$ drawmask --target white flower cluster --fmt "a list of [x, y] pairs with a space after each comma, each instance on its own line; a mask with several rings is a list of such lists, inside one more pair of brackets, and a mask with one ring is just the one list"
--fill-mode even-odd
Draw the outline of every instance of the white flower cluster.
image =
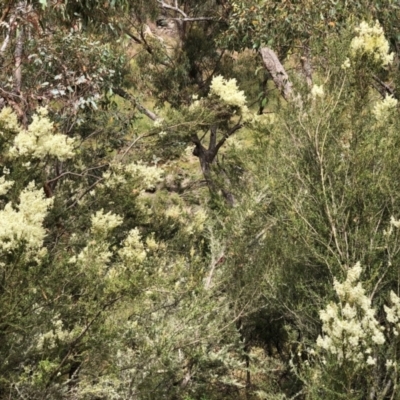
[[[101, 184], [97, 186], [100, 187], [105, 186], [109, 188], [114, 188], [118, 186], [123, 184], [127, 184], [127, 182], [123, 174], [124, 173], [119, 173], [117, 172], [121, 169], [113, 165], [112, 170], [110, 169], [104, 172], [102, 176], [105, 184]], [[94, 196], [95, 192], [93, 192]]]
[[389, 52], [389, 44], [384, 35], [384, 31], [377, 20], [374, 26], [370, 26], [367, 22], [362, 22], [356, 29], [357, 35], [351, 42], [350, 46], [351, 56], [355, 58], [362, 55], [372, 56], [375, 62], [379, 63], [382, 67], [392, 63], [393, 61], [394, 54]]
[[311, 94], [314, 99], [318, 97], [322, 98], [323, 96], [324, 98], [324, 90], [323, 85], [313, 85], [312, 89], [311, 90]]
[[7, 181], [5, 180], [5, 176], [1, 176], [0, 179], [0, 195], [3, 195], [7, 193], [9, 189], [13, 186], [14, 182], [15, 181]]
[[55, 348], [59, 342], [65, 342], [70, 340], [72, 335], [71, 333], [63, 329], [63, 323], [58, 316], [52, 319], [53, 329], [39, 336], [37, 341], [36, 346], [38, 350], [42, 350], [46, 347], [49, 349]]
[[111, 170], [106, 171], [103, 175], [105, 182], [104, 186], [111, 188], [118, 186], [120, 184], [126, 184], [127, 182], [125, 175], [137, 180], [140, 184], [140, 189], [145, 190], [154, 188], [158, 182], [161, 182], [164, 171], [161, 167], [147, 165], [140, 161], [129, 164], [114, 164]]
[[[53, 156], [62, 161], [74, 157], [74, 152], [73, 147], [74, 139], [66, 137], [65, 135], [54, 133], [54, 125], [47, 116], [48, 113], [46, 108], [39, 108], [33, 117], [32, 122], [27, 129], [23, 129], [20, 127], [17, 129], [18, 133], [14, 139], [14, 145], [10, 150], [10, 154], [15, 157], [19, 156], [28, 155], [37, 158], [42, 159], [48, 156]], [[9, 114], [7, 118], [8, 123], [14, 125], [9, 119]]]
[[123, 247], [119, 250], [119, 254], [123, 261], [129, 263], [141, 263], [146, 257], [146, 251], [143, 244], [141, 240], [141, 236], [138, 229], [136, 228], [131, 230], [126, 238], [123, 243]]
[[395, 228], [399, 229], [400, 227], [400, 220], [396, 220], [393, 216], [391, 216], [389, 228], [388, 230], [384, 230], [383, 232], [384, 236], [389, 237], [393, 232], [393, 228]]
[[139, 178], [144, 189], [153, 189], [158, 182], [160, 182], [164, 172], [162, 169], [156, 166], [152, 166], [146, 165], [141, 162], [136, 163], [132, 163], [125, 166], [125, 172], [135, 178]]
[[397, 106], [398, 102], [398, 100], [394, 98], [394, 97], [390, 95], [386, 95], [385, 99], [376, 103], [374, 107], [372, 112], [375, 117], [378, 121], [382, 121], [386, 120]]
[[[0, 127], [1, 129], [1, 125], [6, 129], [7, 129], [14, 132], [19, 130], [19, 126], [16, 114], [14, 113], [10, 107], [5, 107], [1, 110], [0, 115], [0, 123], [1, 123]], [[3, 133], [0, 129], [0, 134], [3, 135]]]
[[395, 227], [396, 228], [400, 228], [400, 220], [396, 220], [393, 216], [391, 216], [390, 223], [390, 225]]
[[210, 95], [216, 95], [224, 102], [228, 105], [234, 106], [239, 108], [243, 117], [248, 118], [250, 117], [248, 108], [246, 105], [247, 100], [244, 91], [240, 91], [237, 85], [236, 79], [225, 79], [220, 75], [213, 78], [211, 83], [210, 90]]
[[52, 199], [46, 199], [42, 190], [36, 190], [34, 182], [32, 182], [21, 192], [20, 199], [20, 203], [17, 211], [13, 208], [11, 203], [6, 204], [4, 210], [0, 210], [0, 249], [7, 251], [17, 248], [21, 241], [26, 243], [28, 249], [37, 249], [42, 246], [45, 235], [45, 230], [42, 225], [48, 209], [52, 203]]
[[183, 209], [178, 205], [172, 205], [165, 209], [164, 214], [166, 217], [175, 220], [180, 220], [184, 213]]
[[79, 253], [77, 257], [73, 256], [69, 261], [71, 264], [75, 263], [79, 263], [83, 267], [87, 269], [89, 265], [92, 271], [96, 270], [99, 273], [103, 273], [105, 268], [107, 267], [110, 261], [113, 254], [109, 249], [109, 244], [104, 241], [99, 241], [93, 240]]
[[392, 307], [390, 307], [384, 306], [384, 311], [385, 309], [387, 321], [393, 324], [394, 324], [393, 330], [393, 334], [396, 336], [400, 335], [399, 334], [400, 328], [400, 299], [392, 290], [390, 293], [390, 298], [392, 305]]
[[385, 340], [381, 327], [375, 317], [375, 311], [371, 306], [371, 301], [366, 295], [361, 283], [358, 282], [362, 269], [359, 262], [356, 265], [348, 270], [347, 279], [342, 284], [335, 279], [334, 286], [336, 292], [339, 299], [339, 304], [329, 303], [325, 310], [320, 310], [320, 317], [323, 323], [323, 336], [319, 336], [316, 344], [336, 357], [339, 364], [346, 360], [359, 364], [375, 365], [376, 361], [372, 354], [371, 346], [384, 344]]
[[345, 70], [349, 69], [351, 67], [351, 63], [349, 58], [348, 59], [347, 57], [341, 66], [342, 69]]
[[154, 121], [153, 126], [157, 128], [158, 128], [162, 126], [164, 122], [164, 119], [162, 118], [158, 118]]
[[91, 222], [92, 224], [91, 229], [94, 234], [106, 234], [123, 223], [123, 219], [121, 216], [111, 213], [111, 211], [105, 214], [103, 209], [102, 209], [98, 211], [97, 210], [96, 214], [91, 217]]
[[200, 232], [204, 230], [204, 226], [208, 216], [206, 212], [202, 209], [201, 208], [196, 211], [196, 212], [192, 213], [188, 210], [189, 219], [191, 222], [185, 226], [184, 230], [189, 234], [193, 234], [195, 232]]

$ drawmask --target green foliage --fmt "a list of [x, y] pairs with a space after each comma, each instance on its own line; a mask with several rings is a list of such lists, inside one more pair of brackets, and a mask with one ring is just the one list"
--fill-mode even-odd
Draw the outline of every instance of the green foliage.
[[[394, 177], [398, 175], [396, 122], [398, 118], [397, 102], [392, 98], [381, 99], [371, 89], [370, 80], [380, 67], [372, 60], [364, 58], [362, 64], [352, 60], [350, 69], [341, 67], [349, 53], [349, 42], [332, 40], [333, 46], [329, 48], [330, 64], [325, 76], [315, 76], [324, 82], [322, 91], [301, 92], [301, 102], [276, 110], [275, 117], [265, 125], [264, 133], [257, 138], [257, 147], [244, 151], [249, 177], [240, 183], [246, 195], [241, 194], [238, 208], [231, 214], [232, 228], [223, 227], [235, 253], [229, 263], [228, 276], [235, 277], [229, 287], [234, 298], [243, 297], [243, 304], [257, 306], [257, 301], [263, 301], [263, 314], [250, 312], [245, 322], [247, 326], [247, 340], [262, 344], [267, 349], [275, 345], [283, 360], [291, 358], [290, 335], [285, 335], [283, 329], [295, 330], [301, 347], [312, 348], [319, 332], [319, 312], [332, 297], [332, 285], [334, 278], [340, 280], [358, 260], [363, 267], [362, 280], [376, 310], [381, 325], [385, 324], [386, 342], [372, 353], [390, 359], [397, 339], [390, 334], [390, 324], [383, 322], [383, 304], [387, 304], [389, 292], [398, 283], [397, 268], [397, 236], [388, 238], [391, 217], [399, 214], [399, 189]], [[363, 364], [347, 366], [331, 359], [318, 364], [306, 351], [300, 350], [300, 359], [291, 360], [309, 375], [299, 375], [306, 385], [302, 390], [306, 398], [365, 398], [371, 393], [392, 393], [391, 375], [380, 360], [373, 369]], [[257, 326], [262, 320], [261, 314], [268, 317], [259, 335]], [[279, 322], [275, 325], [267, 322], [274, 314]], [[287, 394], [297, 386], [294, 380]], [[277, 330], [278, 343], [274, 338], [273, 329]], [[374, 380], [372, 374], [380, 376]]]
[[[398, 397], [400, 306], [398, 288], [400, 189], [398, 181], [399, 115], [396, 97], [397, 59], [388, 54], [389, 46], [379, 26], [358, 25], [358, 21], [379, 19], [394, 49], [397, 42], [394, 22], [397, 5], [391, 2], [354, 2], [346, 8], [339, 2], [174, 2], [39, 2], [0, 4], [2, 22], [15, 19], [18, 29], [1, 24], [0, 153], [0, 399], [201, 399], [386, 399]], [[227, 50], [256, 49], [267, 44], [285, 58], [295, 94], [289, 103], [284, 103], [267, 83], [269, 76], [259, 65], [253, 50], [234, 53]], [[299, 71], [296, 47], [308, 47], [314, 82], [308, 87]], [[156, 28], [145, 30], [158, 15], [177, 24], [174, 36], [169, 38]], [[134, 62], [126, 63], [127, 37], [135, 41]], [[138, 109], [151, 118], [147, 124], [137, 118]], [[154, 114], [139, 103], [159, 106]], [[20, 45], [23, 49], [22, 70], [18, 66]]]
[[392, 20], [399, 12], [399, 5], [391, 1], [372, 2], [368, 0], [362, 1], [355, 1], [345, 5], [341, 2], [321, 1], [288, 1], [280, 2], [258, 1], [249, 1], [230, 1], [229, 28], [224, 31], [221, 36], [221, 41], [231, 49], [240, 50], [246, 48], [253, 48], [257, 49], [263, 46], [271, 46], [278, 50], [280, 55], [284, 57], [297, 46], [308, 46], [310, 41], [322, 40], [334, 33], [346, 29], [350, 21], [357, 21], [365, 20], [372, 21], [378, 19], [387, 30], [388, 34], [392, 37], [391, 30]]

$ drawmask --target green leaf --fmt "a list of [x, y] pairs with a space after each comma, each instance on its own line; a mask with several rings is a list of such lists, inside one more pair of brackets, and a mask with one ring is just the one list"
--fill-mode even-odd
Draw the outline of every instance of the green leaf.
[[267, 103], [267, 99], [268, 98], [264, 97], [261, 103], [261, 106], [264, 107], [265, 107]]

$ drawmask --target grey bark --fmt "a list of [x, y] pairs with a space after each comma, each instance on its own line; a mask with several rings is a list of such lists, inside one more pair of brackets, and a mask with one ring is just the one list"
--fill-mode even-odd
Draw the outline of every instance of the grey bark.
[[293, 90], [292, 85], [286, 72], [283, 66], [279, 60], [275, 52], [271, 49], [267, 47], [260, 48], [260, 54], [262, 58], [263, 63], [265, 67], [270, 74], [276, 87], [277, 87], [286, 101], [289, 101], [293, 99]]
[[18, 32], [17, 41], [15, 50], [14, 55], [15, 62], [14, 79], [14, 92], [18, 94], [20, 94], [21, 90], [22, 72], [21, 73], [22, 65], [23, 42], [24, 38], [24, 27], [21, 25]]

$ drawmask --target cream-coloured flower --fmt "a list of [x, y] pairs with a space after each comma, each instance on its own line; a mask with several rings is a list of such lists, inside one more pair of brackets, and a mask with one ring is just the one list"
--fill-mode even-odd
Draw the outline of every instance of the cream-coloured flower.
[[397, 220], [392, 216], [391, 215], [390, 224], [393, 226], [397, 228], [400, 228], [400, 220]]
[[146, 253], [141, 237], [139, 230], [136, 228], [130, 231], [127, 237], [123, 243], [123, 247], [119, 250], [119, 254], [121, 258], [126, 264], [137, 263], [141, 263], [146, 257]]
[[158, 118], [154, 121], [153, 126], [157, 128], [162, 126], [163, 122], [164, 124], [164, 119], [162, 118]]
[[36, 348], [41, 351], [45, 347], [50, 348], [48, 349], [54, 348], [61, 342], [65, 342], [70, 341], [74, 333], [64, 329], [63, 323], [58, 314], [52, 320], [52, 329], [49, 331], [37, 337], [36, 344]]
[[390, 95], [386, 95], [385, 99], [376, 103], [372, 111], [373, 114], [378, 121], [385, 121], [396, 108], [398, 103], [398, 100], [394, 98], [394, 97]]
[[93, 233], [101, 233], [99, 234], [107, 233], [113, 229], [117, 227], [122, 224], [123, 220], [121, 216], [111, 213], [111, 211], [105, 214], [103, 209], [97, 211], [96, 214], [91, 217], [91, 221], [92, 225], [91, 229]]
[[157, 250], [159, 246], [155, 239], [154, 240], [154, 236], [150, 236], [146, 238], [146, 245], [149, 250], [157, 251], [155, 250]]
[[392, 359], [387, 359], [385, 364], [387, 369], [393, 368], [396, 364], [395, 361], [391, 360]]
[[15, 132], [19, 130], [19, 126], [17, 117], [14, 111], [9, 107], [4, 107], [0, 112], [0, 133], [2, 136], [1, 125], [2, 125], [7, 129]]
[[345, 70], [350, 68], [351, 67], [351, 63], [349, 58], [346, 58], [341, 67], [341, 68]]
[[14, 143], [9, 152], [13, 157], [24, 156], [30, 156], [36, 158], [42, 159], [48, 156], [53, 156], [62, 161], [74, 157], [74, 139], [68, 137], [62, 134], [54, 133], [54, 125], [47, 116], [47, 110], [44, 108], [39, 108], [36, 114], [32, 117], [32, 121], [27, 130], [19, 127], [19, 131], [14, 139]]
[[391, 306], [384, 306], [387, 321], [391, 323], [393, 326], [392, 331], [395, 336], [398, 336], [400, 328], [400, 299], [392, 290], [390, 293], [390, 298]]
[[240, 91], [237, 85], [236, 79], [226, 79], [219, 75], [220, 76], [215, 76], [212, 80], [210, 88], [210, 95], [215, 95], [219, 97], [222, 101], [228, 105], [237, 107], [240, 109], [241, 115], [245, 121], [251, 120], [252, 116], [246, 104], [247, 102], [246, 97], [244, 91]]
[[124, 166], [124, 171], [129, 175], [134, 178], [138, 178], [143, 189], [153, 189], [158, 182], [160, 182], [165, 171], [161, 167], [147, 165], [141, 162], [136, 162]]
[[350, 53], [353, 58], [356, 58], [362, 55], [372, 56], [373, 60], [383, 66], [385, 66], [393, 62], [394, 53], [389, 53], [389, 44], [384, 35], [384, 31], [377, 20], [375, 24], [371, 26], [367, 23], [363, 22], [354, 30], [357, 32], [357, 36], [351, 41], [350, 48]]
[[165, 216], [172, 219], [179, 220], [183, 212], [182, 208], [176, 205], [172, 205], [165, 210]]
[[28, 249], [39, 249], [43, 245], [43, 241], [46, 233], [43, 226], [43, 222], [47, 214], [47, 210], [52, 204], [52, 199], [46, 199], [43, 190], [37, 190], [33, 181], [20, 193], [20, 202], [15, 209], [11, 203], [6, 204], [3, 210], [0, 210], [0, 249], [7, 251], [16, 248], [21, 242], [25, 243]]
[[13, 186], [14, 182], [15, 181], [7, 181], [5, 180], [5, 176], [1, 176], [0, 179], [0, 195], [3, 195], [7, 193], [9, 189]]
[[366, 361], [367, 364], [370, 365], [375, 365], [376, 363], [376, 359], [370, 356], [369, 356]]
[[346, 280], [343, 282], [334, 279], [334, 288], [339, 300], [338, 304], [330, 302], [325, 309], [320, 311], [323, 335], [317, 338], [317, 346], [336, 356], [335, 357], [340, 365], [345, 359], [358, 364], [364, 364], [368, 366], [375, 365], [376, 361], [371, 355], [371, 344], [382, 345], [385, 341], [381, 326], [375, 317], [375, 311], [371, 306], [371, 302], [370, 298], [366, 296], [365, 291], [360, 281], [358, 282], [362, 272], [362, 268], [359, 262], [352, 267], [348, 269]]
[[311, 90], [311, 94], [313, 98], [317, 98], [318, 97], [322, 98], [325, 95], [323, 85], [313, 85], [312, 89]]
[[234, 106], [241, 107], [245, 106], [246, 102], [246, 98], [244, 92], [239, 90], [237, 84], [236, 79], [229, 79], [227, 80], [220, 75], [219, 76], [215, 76], [212, 80], [210, 88], [210, 94], [216, 95], [222, 99], [225, 103]]

